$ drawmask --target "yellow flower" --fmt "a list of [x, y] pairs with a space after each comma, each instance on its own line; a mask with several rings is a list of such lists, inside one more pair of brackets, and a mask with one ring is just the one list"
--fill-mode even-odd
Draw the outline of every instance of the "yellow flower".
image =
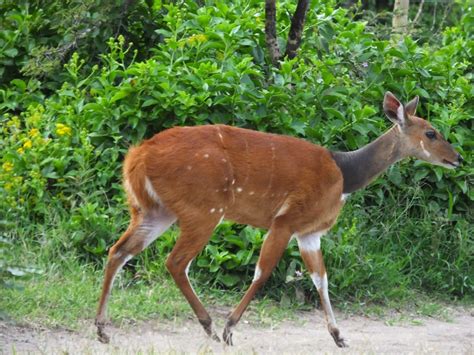
[[21, 124], [20, 120], [19, 120], [18, 116], [14, 116], [7, 122], [7, 126], [10, 127], [14, 127], [19, 128]]
[[14, 166], [13, 165], [13, 164], [9, 162], [5, 162], [2, 166], [3, 170], [7, 171], [7, 172], [12, 170]]
[[208, 38], [206, 35], [202, 34], [197, 34], [193, 35], [186, 40], [189, 45], [194, 45], [194, 44], [206, 42]]
[[28, 149], [30, 149], [32, 146], [32, 141], [28, 139], [28, 141], [27, 139], [23, 145], [23, 148]]
[[36, 128], [32, 128], [29, 132], [28, 134], [29, 136], [34, 138], [35, 137], [39, 135], [39, 130]]
[[21, 147], [17, 149], [17, 151], [20, 155], [24, 154], [24, 149], [25, 148]]
[[9, 182], [4, 185], [5, 190], [9, 191], [13, 188], [13, 184]]
[[57, 123], [56, 126], [56, 133], [60, 136], [69, 135], [70, 137], [72, 129], [66, 125], [61, 123]]
[[39, 124], [41, 120], [42, 116], [43, 115], [39, 112], [37, 111], [27, 118], [27, 119], [29, 123], [35, 126]]

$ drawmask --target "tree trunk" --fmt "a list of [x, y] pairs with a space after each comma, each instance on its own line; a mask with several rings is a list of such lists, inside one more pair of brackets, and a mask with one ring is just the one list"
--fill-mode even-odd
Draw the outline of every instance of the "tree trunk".
[[285, 55], [290, 59], [292, 59], [296, 56], [296, 52], [300, 45], [306, 15], [309, 5], [309, 0], [299, 0], [297, 6], [297, 7], [292, 19], [287, 44]]
[[392, 26], [392, 32], [395, 34], [405, 34], [408, 29], [408, 18], [409, 0], [395, 0], [393, 13]]
[[271, 61], [276, 67], [281, 56], [280, 49], [278, 43], [276, 31], [276, 0], [265, 0], [265, 28], [266, 42], [270, 57]]

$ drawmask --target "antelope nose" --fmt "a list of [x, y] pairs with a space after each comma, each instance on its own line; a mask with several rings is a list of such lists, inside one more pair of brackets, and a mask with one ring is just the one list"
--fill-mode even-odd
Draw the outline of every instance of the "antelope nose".
[[458, 153], [457, 156], [457, 158], [460, 165], [464, 160], [462, 156]]

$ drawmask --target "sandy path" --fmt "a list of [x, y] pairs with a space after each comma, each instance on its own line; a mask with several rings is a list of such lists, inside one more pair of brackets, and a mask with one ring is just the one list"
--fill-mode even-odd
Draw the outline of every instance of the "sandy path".
[[[112, 336], [110, 345], [100, 344], [95, 338], [95, 329], [92, 325], [92, 321], [85, 323], [81, 331], [75, 332], [64, 330], [36, 329], [14, 326], [0, 321], [0, 347], [3, 353], [84, 354], [129, 354], [186, 353], [247, 354], [251, 353], [264, 354], [282, 353], [291, 354], [339, 353], [392, 354], [408, 353], [415, 354], [474, 354], [474, 317], [472, 313], [457, 311], [451, 323], [424, 317], [421, 325], [402, 324], [389, 326], [383, 320], [371, 319], [359, 316], [347, 316], [339, 315], [339, 325], [344, 337], [349, 340], [350, 349], [337, 349], [326, 329], [320, 312], [303, 313], [297, 321], [285, 321], [276, 326], [251, 324], [244, 320], [234, 330], [234, 346], [229, 348], [209, 340], [204, 334], [197, 322], [191, 320], [174, 322], [149, 321], [120, 328], [109, 326], [108, 333]], [[219, 334], [222, 327], [222, 319], [218, 324]]]

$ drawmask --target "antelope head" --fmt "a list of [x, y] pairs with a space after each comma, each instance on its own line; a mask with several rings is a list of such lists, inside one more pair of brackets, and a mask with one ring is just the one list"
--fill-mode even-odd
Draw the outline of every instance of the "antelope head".
[[400, 145], [402, 150], [400, 153], [405, 156], [413, 156], [424, 161], [451, 169], [458, 167], [463, 160], [461, 156], [428, 121], [419, 117], [415, 116], [415, 114], [419, 99], [417, 96], [404, 106], [390, 91], [385, 94], [383, 106], [384, 111], [388, 118], [397, 125], [400, 133]]

